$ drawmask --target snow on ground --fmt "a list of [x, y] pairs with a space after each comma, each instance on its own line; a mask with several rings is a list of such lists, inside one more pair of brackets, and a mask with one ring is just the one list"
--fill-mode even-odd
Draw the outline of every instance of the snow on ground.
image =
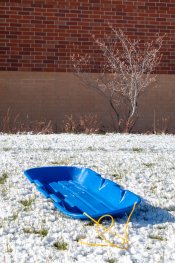
[[[0, 135], [0, 258], [0, 262], [67, 262], [87, 262], [155, 263], [162, 262], [171, 263], [175, 262], [175, 163], [174, 159], [175, 147], [175, 136], [169, 135], [125, 135], [119, 134], [89, 135], [58, 134], [60, 135]], [[101, 243], [93, 225], [77, 220], [67, 218], [55, 209], [51, 201], [45, 199], [23, 175], [24, 170], [33, 167], [54, 165], [68, 165], [83, 166], [91, 168], [103, 176], [121, 184], [125, 188], [131, 190], [142, 197], [142, 202], [139, 208], [134, 212], [129, 225], [129, 247], [127, 251], [116, 248], [106, 247], [91, 247], [77, 243], [79, 237], [85, 237], [90, 242]], [[127, 217], [116, 219], [114, 230], [122, 233]]]

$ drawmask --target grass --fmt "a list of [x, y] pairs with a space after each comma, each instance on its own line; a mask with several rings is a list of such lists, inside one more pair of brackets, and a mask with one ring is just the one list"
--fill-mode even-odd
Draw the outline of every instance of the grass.
[[31, 206], [35, 199], [34, 198], [30, 198], [30, 199], [21, 200], [20, 202], [23, 206], [27, 207]]
[[89, 146], [87, 149], [90, 151], [98, 151], [96, 150], [105, 151], [107, 150], [103, 147], [97, 148], [93, 146]]
[[58, 241], [53, 244], [54, 248], [56, 248], [58, 250], [67, 250], [68, 248], [68, 244], [66, 242], [62, 241]]
[[68, 165], [69, 164], [69, 160], [62, 160], [60, 161], [54, 161], [50, 163], [53, 165]]
[[43, 237], [47, 236], [48, 232], [48, 230], [43, 228], [39, 230], [27, 228], [26, 228], [22, 230], [25, 232], [23, 233], [31, 234], [35, 234], [39, 235]]
[[50, 151], [52, 149], [48, 147], [49, 148], [44, 148], [41, 150], [46, 151]]
[[90, 222], [85, 223], [85, 226], [94, 226], [95, 223], [92, 221], [88, 221]]
[[8, 242], [6, 245], [6, 252], [9, 253], [13, 252], [13, 250], [10, 246]]
[[159, 225], [158, 224], [157, 229], [162, 230], [162, 229], [166, 229], [166, 226], [164, 225]]
[[175, 206], [171, 205], [168, 207], [163, 208], [168, 211], [175, 211]]
[[5, 171], [0, 178], [0, 185], [2, 185], [7, 181], [8, 175]]
[[152, 239], [159, 241], [164, 241], [166, 239], [164, 237], [157, 235], [149, 235], [149, 238]]
[[27, 211], [31, 206], [35, 200], [35, 198], [31, 198], [29, 199], [25, 199], [20, 201], [20, 202], [24, 207], [24, 211]]
[[117, 172], [111, 175], [116, 179], [118, 179], [118, 180], [123, 178], [125, 175], [121, 172], [119, 172], [121, 171]]
[[150, 189], [153, 194], [157, 194], [157, 186], [152, 186], [151, 189]]
[[109, 258], [109, 260], [108, 258], [106, 262], [111, 263], [117, 263], [117, 261], [115, 259], [111, 258]]
[[137, 153], [143, 152], [144, 149], [136, 147], [135, 147], [131, 149], [135, 152], [139, 152]]
[[155, 165], [152, 163], [143, 163], [144, 166], [148, 168], [150, 168]]
[[12, 148], [5, 147], [4, 146], [3, 151], [10, 151], [11, 149]]
[[6, 187], [2, 187], [1, 190], [1, 196], [5, 198], [6, 196], [7, 198], [8, 192], [8, 188]]
[[11, 216], [11, 221], [14, 221], [18, 218], [19, 212], [15, 213]]
[[90, 150], [88, 151], [92, 151], [97, 150], [93, 148], [95, 147], [90, 146], [86, 149]]
[[147, 250], [151, 250], [151, 247], [147, 246], [146, 248]]

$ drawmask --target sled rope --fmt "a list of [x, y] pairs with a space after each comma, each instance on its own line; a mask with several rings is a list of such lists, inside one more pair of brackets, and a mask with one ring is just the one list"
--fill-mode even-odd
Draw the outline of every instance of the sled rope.
[[[81, 239], [78, 241], [81, 245], [82, 244], [90, 246], [109, 246], [122, 249], [123, 250], [127, 250], [129, 246], [128, 247], [129, 239], [128, 230], [129, 226], [129, 222], [132, 215], [135, 209], [137, 203], [134, 203], [133, 207], [129, 215], [124, 227], [124, 232], [123, 236], [112, 231], [111, 230], [114, 224], [114, 219], [110, 214], [106, 214], [100, 217], [97, 221], [85, 212], [83, 214], [87, 216], [92, 221], [96, 224], [96, 231], [98, 235], [101, 239], [105, 241], [105, 243], [90, 243], [86, 242]], [[116, 237], [121, 240], [121, 242], [120, 244], [116, 244], [105, 238], [104, 234], [108, 232], [109, 232], [113, 234]], [[111, 223], [109, 227], [106, 227], [101, 224], [100, 223], [101, 219], [108, 217], [111, 219]], [[103, 232], [100, 232], [99, 228], [103, 229]]]

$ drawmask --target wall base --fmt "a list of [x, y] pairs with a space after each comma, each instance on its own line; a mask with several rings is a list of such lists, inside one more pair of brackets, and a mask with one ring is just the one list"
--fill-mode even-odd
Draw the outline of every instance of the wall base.
[[[33, 121], [36, 120], [52, 120], [57, 130], [58, 131], [62, 131], [63, 121], [66, 115], [72, 114], [76, 116], [86, 114], [97, 114], [99, 121], [105, 130], [112, 131], [113, 129], [113, 121], [110, 107], [102, 96], [95, 91], [89, 89], [82, 86], [78, 79], [71, 73], [28, 72], [1, 72], [0, 73], [0, 97], [1, 101], [0, 106], [0, 118], [6, 115], [9, 106], [13, 112], [14, 116], [19, 114], [21, 120], [26, 121], [28, 119]], [[165, 129], [166, 124], [168, 133], [175, 133], [175, 75], [158, 75], [157, 82], [158, 88], [149, 87], [139, 100], [139, 118], [132, 132], [152, 132], [155, 128], [157, 131]], [[161, 118], [167, 118], [169, 122], [167, 122]]]

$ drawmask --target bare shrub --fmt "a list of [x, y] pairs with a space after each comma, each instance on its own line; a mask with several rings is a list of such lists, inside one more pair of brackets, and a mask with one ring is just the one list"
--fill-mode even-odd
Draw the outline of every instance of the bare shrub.
[[[104, 40], [99, 39], [92, 35], [93, 39], [99, 48], [103, 55], [104, 60], [103, 67], [102, 66], [99, 73], [95, 74], [89, 74], [91, 70], [90, 66], [93, 60], [90, 55], [86, 55], [82, 56], [73, 54], [71, 58], [74, 73], [86, 87], [91, 88], [99, 92], [103, 96], [105, 97], [115, 115], [115, 129], [118, 131], [130, 132], [136, 123], [138, 116], [138, 100], [140, 96], [151, 83], [155, 82], [156, 78], [152, 74], [160, 62], [161, 58], [160, 50], [163, 42], [163, 37], [157, 35], [155, 39], [144, 43], [139, 40], [131, 39], [124, 34], [122, 30], [116, 30], [113, 26], [109, 25], [113, 36], [106, 36]], [[96, 63], [97, 67], [99, 63]]]
[[53, 133], [53, 125], [51, 121], [47, 121], [41, 120], [37, 121], [31, 121], [27, 116], [25, 122], [22, 121], [20, 117], [20, 114], [16, 114], [16, 116], [11, 109], [12, 108], [8, 108], [7, 112], [4, 117], [2, 117], [1, 123], [1, 127], [0, 131], [3, 133], [13, 133], [11, 134], [18, 133], [24, 133], [31, 132], [35, 134], [41, 133], [42, 134], [48, 134]]
[[63, 132], [72, 133], [84, 133], [88, 134], [93, 133], [100, 133], [105, 131], [99, 128], [99, 123], [97, 119], [97, 115], [88, 114], [82, 115], [78, 117], [72, 115], [72, 114], [70, 115], [66, 115], [64, 120], [63, 121]]
[[31, 130], [33, 133], [38, 134], [38, 133], [43, 134], [50, 134], [54, 132], [53, 125], [51, 119], [50, 121], [46, 121], [42, 120], [44, 121], [31, 121], [30, 129], [29, 131]]

